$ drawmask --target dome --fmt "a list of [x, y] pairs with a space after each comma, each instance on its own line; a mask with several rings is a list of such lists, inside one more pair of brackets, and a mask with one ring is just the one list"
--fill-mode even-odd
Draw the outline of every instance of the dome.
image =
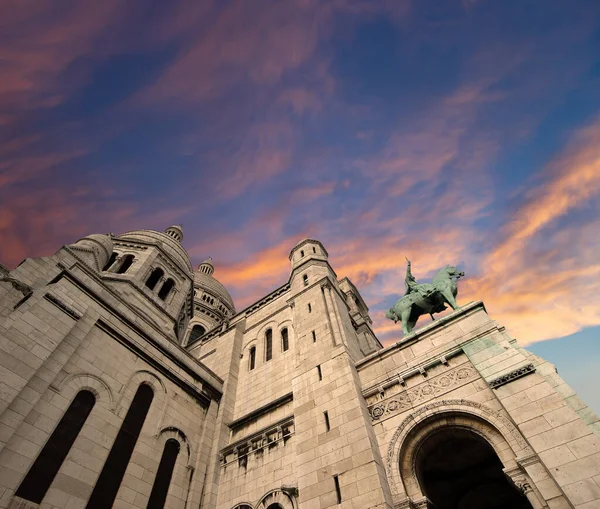
[[[191, 272], [193, 268], [188, 254], [178, 239], [168, 233], [151, 230], [135, 230], [122, 234], [117, 238], [121, 240], [127, 240], [138, 241], [160, 245], [169, 256]], [[167, 228], [167, 232], [176, 230], [180, 231], [182, 236], [181, 226]]]
[[235, 311], [235, 307], [232, 299], [226, 288], [216, 279], [212, 275], [214, 268], [211, 257], [209, 259], [199, 265], [198, 269], [195, 273], [194, 278], [194, 286], [200, 287], [201, 289], [205, 290], [214, 296], [217, 297], [233, 311]]
[[113, 242], [111, 236], [102, 234], [91, 234], [79, 240], [70, 246], [72, 248], [79, 250], [79, 249], [93, 253], [93, 256], [100, 270], [108, 262], [113, 252]]

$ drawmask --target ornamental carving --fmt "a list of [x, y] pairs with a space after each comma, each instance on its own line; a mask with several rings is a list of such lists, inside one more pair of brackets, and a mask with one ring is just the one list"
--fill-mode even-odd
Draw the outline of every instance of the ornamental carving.
[[436, 377], [426, 381], [416, 386], [370, 406], [369, 411], [373, 420], [375, 421], [392, 416], [445, 393], [455, 388], [470, 382], [478, 377], [476, 370], [468, 366], [464, 366], [456, 368]]
[[512, 371], [504, 375], [489, 382], [489, 386], [494, 389], [534, 372], [535, 372], [535, 368], [533, 364], [527, 364], [527, 365]]

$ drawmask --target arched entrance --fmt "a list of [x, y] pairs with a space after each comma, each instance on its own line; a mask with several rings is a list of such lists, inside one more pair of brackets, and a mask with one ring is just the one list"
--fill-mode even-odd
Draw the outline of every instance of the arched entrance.
[[509, 480], [503, 472], [503, 465], [491, 445], [481, 436], [466, 428], [449, 426], [441, 428], [431, 433], [421, 441], [415, 452], [415, 473], [422, 490], [429, 502], [427, 508], [434, 509], [531, 509], [532, 507], [527, 499]]

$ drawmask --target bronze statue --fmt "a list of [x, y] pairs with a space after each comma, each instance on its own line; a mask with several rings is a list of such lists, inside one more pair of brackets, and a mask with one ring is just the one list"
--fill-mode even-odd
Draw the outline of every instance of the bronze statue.
[[404, 334], [409, 334], [413, 329], [420, 315], [429, 313], [433, 320], [433, 314], [443, 312], [446, 308], [446, 303], [450, 305], [454, 311], [458, 307], [455, 298], [457, 294], [457, 286], [456, 282], [459, 278], [464, 276], [464, 272], [458, 271], [456, 267], [448, 265], [439, 271], [430, 283], [419, 284], [411, 273], [411, 263], [408, 259], [405, 281], [407, 288], [404, 296], [398, 300], [390, 310], [386, 313], [386, 317], [396, 322], [401, 321]]

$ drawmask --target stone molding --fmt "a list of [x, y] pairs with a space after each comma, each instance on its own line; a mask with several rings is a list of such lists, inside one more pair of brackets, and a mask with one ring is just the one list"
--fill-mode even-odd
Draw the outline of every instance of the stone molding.
[[533, 364], [530, 363], [528, 364], [490, 381], [489, 385], [492, 389], [496, 389], [513, 381], [530, 374], [535, 372], [536, 370]]
[[404, 385], [407, 378], [421, 374], [419, 375], [427, 376], [427, 370], [441, 364], [448, 365], [448, 359], [452, 358], [464, 353], [462, 348], [456, 348], [445, 352], [438, 357], [434, 358], [426, 363], [418, 365], [401, 372], [397, 373], [390, 377], [366, 388], [362, 390], [363, 397], [367, 398], [377, 393], [381, 393], [387, 389], [397, 384]]
[[72, 309], [59, 299], [53, 295], [47, 293], [44, 295], [44, 299], [45, 299], [53, 304], [60, 309], [69, 316], [75, 320], [79, 320], [81, 317], [81, 315]]
[[388, 398], [369, 406], [369, 412], [373, 421], [382, 421], [406, 410], [475, 380], [479, 378], [478, 372], [473, 367], [468, 364], [464, 364], [423, 382], [409, 389], [403, 391]]
[[272, 401], [233, 421], [228, 425], [231, 430], [234, 431], [246, 424], [257, 419], [261, 416], [266, 414], [287, 403], [293, 401], [293, 392], [290, 392]]
[[286, 283], [273, 291], [266, 296], [261, 299], [238, 313], [236, 313], [240, 315], [245, 313], [247, 317], [252, 314], [281, 295], [287, 292], [290, 288], [290, 284]]

